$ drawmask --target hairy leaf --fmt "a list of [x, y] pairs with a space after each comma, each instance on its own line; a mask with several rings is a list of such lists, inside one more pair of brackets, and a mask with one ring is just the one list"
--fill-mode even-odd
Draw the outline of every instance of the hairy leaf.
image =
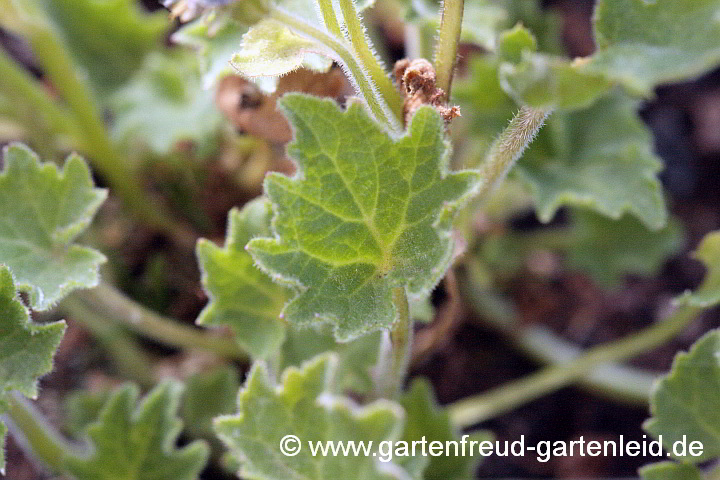
[[[332, 395], [329, 391], [335, 360], [334, 356], [322, 356], [305, 364], [302, 369], [290, 368], [283, 374], [282, 385], [277, 387], [272, 384], [262, 363], [254, 365], [244, 388], [238, 398], [239, 413], [234, 416], [219, 417], [215, 422], [215, 430], [241, 465], [239, 475], [249, 480], [324, 480], [349, 479], [358, 480], [403, 478], [401, 470], [379, 462], [377, 457], [360, 455], [312, 456], [307, 442], [332, 441], [372, 441], [375, 448], [383, 441], [399, 439], [403, 415], [399, 405], [383, 400], [358, 408], [348, 399]], [[280, 441], [287, 435], [295, 435], [301, 442], [300, 451], [294, 456], [287, 456], [280, 452]]]
[[703, 283], [694, 291], [681, 297], [680, 301], [689, 303], [691, 305], [703, 308], [709, 308], [714, 306], [720, 304], [720, 231], [715, 231], [705, 236], [700, 244], [694, 253], [695, 258], [703, 262], [708, 270]]
[[603, 99], [588, 109], [568, 114], [554, 116], [518, 164], [515, 172], [531, 189], [540, 219], [545, 222], [550, 221], [560, 206], [569, 205], [588, 207], [610, 218], [618, 219], [626, 212], [633, 214], [649, 228], [656, 230], [665, 226], [667, 214], [661, 186], [657, 176], [662, 162], [653, 154], [650, 134], [635, 112], [636, 103], [621, 95], [613, 95]]
[[190, 480], [197, 479], [207, 460], [208, 448], [203, 442], [197, 441], [180, 449], [175, 448], [175, 442], [181, 429], [181, 422], [175, 417], [182, 391], [180, 384], [166, 381], [153, 389], [136, 409], [138, 389], [131, 385], [123, 386], [110, 396], [97, 421], [90, 425], [87, 432], [93, 446], [93, 452], [87, 457], [66, 457], [65, 464], [69, 473], [79, 480]]
[[285, 323], [280, 317], [280, 313], [292, 292], [288, 289], [276, 284], [264, 273], [255, 266], [251, 257], [244, 247], [253, 237], [270, 235], [270, 204], [266, 199], [261, 198], [248, 203], [242, 210], [234, 209], [230, 211], [226, 244], [224, 248], [218, 247], [208, 240], [199, 240], [197, 247], [197, 256], [203, 272], [202, 282], [211, 300], [197, 319], [199, 325], [229, 325], [235, 333], [237, 341], [255, 358], [267, 358], [278, 351], [285, 338]]
[[206, 141], [217, 131], [222, 122], [221, 117], [214, 104], [212, 91], [202, 89], [200, 75], [195, 56], [179, 54], [175, 55], [156, 53], [148, 56], [143, 66], [124, 87], [115, 92], [109, 102], [115, 116], [112, 126], [112, 133], [115, 139], [121, 141], [146, 144], [155, 152], [162, 154], [170, 151], [177, 142], [189, 140], [199, 143]]
[[150, 14], [144, 12], [136, 0], [36, 0], [44, 6], [51, 20], [67, 44], [73, 56], [86, 71], [92, 83], [100, 92], [105, 93], [121, 86], [141, 65], [146, 54], [162, 47], [163, 38], [170, 26], [166, 16], [161, 12]]
[[672, 221], [659, 231], [652, 231], [632, 216], [626, 215], [618, 220], [613, 220], [590, 211], [575, 210], [573, 214], [573, 240], [570, 244], [569, 259], [571, 264], [587, 271], [603, 286], [610, 287], [617, 285], [627, 273], [650, 276], [658, 272], [664, 261], [683, 247], [683, 232], [680, 224], [676, 221]]
[[[469, 443], [463, 445], [460, 433], [451, 423], [448, 413], [437, 405], [431, 385], [425, 378], [417, 378], [411, 384], [409, 389], [402, 398], [401, 403], [405, 409], [407, 417], [403, 438], [408, 443], [425, 439], [428, 443], [438, 441], [445, 445], [449, 442], [458, 442], [457, 456], [453, 447], [449, 448], [450, 455], [423, 457], [417, 457], [411, 461], [423, 463], [425, 480], [464, 480], [473, 477], [474, 471], [481, 459], [475, 450], [475, 455], [470, 455], [470, 441], [477, 441], [490, 440], [491, 436], [486, 432], [482, 431], [474, 433], [464, 440]], [[404, 465], [408, 470], [412, 466]], [[468, 453], [463, 456], [463, 451]]]
[[60, 170], [52, 163], [41, 163], [38, 157], [25, 146], [14, 144], [4, 149], [4, 169], [0, 174], [0, 204], [4, 206], [0, 213], [0, 263], [6, 264], [11, 269], [19, 290], [28, 292], [31, 307], [36, 310], [47, 310], [68, 293], [76, 288], [88, 288], [98, 285], [98, 267], [105, 261], [105, 257], [95, 250], [77, 245], [72, 242], [88, 225], [107, 194], [106, 190], [94, 188], [89, 169], [80, 157], [72, 155], [66, 160], [64, 168]]
[[326, 324], [314, 327], [304, 328], [288, 327], [286, 340], [282, 348], [282, 364], [283, 368], [294, 366], [298, 367], [307, 361], [320, 354], [330, 351], [335, 352], [337, 359], [337, 364], [332, 384], [328, 387], [332, 392], [339, 393], [352, 392], [362, 394], [369, 393], [373, 387], [372, 370], [378, 360], [382, 334], [378, 332], [359, 338], [351, 342], [343, 343], [337, 342], [330, 327]]
[[285, 96], [280, 102], [295, 130], [295, 137], [287, 152], [298, 163], [298, 172], [292, 179], [276, 173], [267, 177], [265, 187], [276, 212], [273, 222], [274, 238], [255, 238], [247, 245], [259, 265], [280, 281], [293, 285], [302, 291], [282, 310], [285, 317], [300, 326], [325, 320], [333, 323], [337, 340], [346, 341], [367, 332], [391, 325], [396, 317], [390, 291], [395, 287], [406, 288], [411, 296], [421, 296], [433, 288], [448, 268], [452, 249], [450, 230], [453, 212], [480, 181], [474, 172], [447, 172], [443, 121], [434, 109], [422, 108], [415, 114], [406, 136], [396, 140], [388, 136], [356, 102], [343, 113], [334, 102], [295, 94]]
[[[16, 390], [32, 398], [37, 397], [37, 379], [52, 370], [52, 357], [62, 338], [65, 328], [63, 321], [40, 325], [31, 322], [27, 310], [18, 297], [10, 271], [4, 266], [0, 264], [0, 414], [4, 411], [9, 392]], [[6, 429], [5, 425], [0, 422], [0, 443], [2, 443]], [[4, 449], [0, 448], [0, 471], [4, 470], [4, 460], [1, 453]]]
[[[717, 415], [720, 410], [720, 398], [717, 394], [720, 381], [720, 331], [716, 330], [705, 335], [692, 346], [689, 352], [676, 355], [670, 372], [656, 387], [651, 398], [651, 418], [645, 423], [644, 428], [655, 437], [662, 435], [663, 444], [669, 453], [679, 460], [692, 463], [697, 463], [720, 457], [720, 420]], [[687, 450], [684, 455], [676, 455], [672, 447], [675, 442], [683, 439], [683, 435], [687, 437], [687, 442], [700, 441], [703, 446], [702, 456], [691, 456]]]

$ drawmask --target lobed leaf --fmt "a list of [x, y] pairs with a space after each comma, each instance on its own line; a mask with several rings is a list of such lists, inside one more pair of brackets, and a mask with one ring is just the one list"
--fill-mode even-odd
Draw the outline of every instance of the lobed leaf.
[[59, 171], [54, 163], [41, 163], [38, 157], [28, 148], [19, 144], [13, 144], [4, 149], [4, 169], [0, 174], [0, 204], [5, 206], [0, 213], [0, 262], [8, 266], [12, 272], [19, 289], [28, 293], [31, 307], [36, 310], [47, 310], [74, 289], [95, 287], [99, 281], [98, 268], [105, 261], [105, 257], [95, 250], [77, 245], [72, 242], [88, 225], [107, 195], [106, 190], [95, 188], [87, 164], [77, 155], [68, 156], [63, 169]]
[[[312, 456], [307, 442], [341, 441], [370, 442], [376, 447], [383, 441], [399, 439], [403, 416], [402, 408], [383, 399], [363, 407], [357, 407], [348, 399], [329, 394], [329, 386], [332, 380], [335, 357], [326, 355], [305, 364], [301, 369], [291, 367], [284, 372], [281, 387], [272, 385], [263, 363], [255, 363], [238, 398], [238, 415], [216, 418], [215, 430], [241, 466], [238, 475], [249, 480], [335, 480], [339, 478], [357, 480], [385, 480], [405, 478], [402, 470], [390, 464], [381, 465], [376, 457], [360, 455]], [[295, 456], [284, 455], [280, 450], [280, 441], [287, 435], [295, 435], [301, 442], [301, 448]]]
[[[63, 321], [40, 325], [31, 322], [26, 308], [18, 298], [11, 274], [7, 267], [0, 265], [0, 414], [5, 410], [8, 394], [15, 390], [33, 398], [37, 396], [37, 379], [52, 370], [52, 357], [64, 334], [65, 325]], [[0, 421], [0, 444], [2, 444], [7, 430], [5, 425]], [[4, 472], [4, 449], [0, 447], [0, 472]]]
[[650, 229], [657, 230], [666, 224], [667, 214], [661, 186], [657, 176], [662, 164], [652, 151], [651, 135], [635, 112], [636, 103], [622, 95], [616, 94], [604, 98], [588, 109], [563, 115], [557, 114], [550, 118], [548, 124], [517, 165], [515, 172], [529, 187], [533, 195], [538, 215], [543, 222], [549, 222], [560, 207], [569, 205], [590, 208], [612, 219], [618, 219], [626, 212], [631, 213]]
[[270, 235], [271, 208], [267, 199], [261, 198], [248, 203], [242, 210], [230, 210], [226, 244], [224, 248], [218, 247], [208, 240], [201, 239], [197, 245], [197, 255], [202, 271], [202, 282], [211, 300], [196, 320], [199, 325], [227, 325], [232, 328], [240, 345], [256, 358], [267, 358], [278, 352], [286, 336], [286, 324], [279, 316], [292, 291], [272, 282], [270, 278], [255, 266], [251, 257], [245, 250], [245, 245], [254, 237]]
[[280, 102], [295, 130], [295, 137], [287, 152], [298, 163], [298, 173], [292, 178], [273, 173], [266, 178], [265, 189], [276, 211], [273, 221], [274, 238], [257, 238], [250, 241], [248, 248], [258, 264], [276, 279], [299, 289], [300, 293], [285, 306], [283, 313], [286, 319], [300, 326], [325, 321], [333, 323], [337, 340], [346, 341], [370, 331], [390, 326], [396, 317], [390, 291], [396, 287], [405, 288], [411, 296], [422, 296], [433, 288], [448, 268], [452, 251], [451, 222], [454, 212], [480, 182], [475, 172], [447, 172], [447, 150], [442, 119], [433, 108], [422, 108], [415, 114], [406, 135], [396, 141], [373, 121], [359, 104], [353, 104], [343, 113], [334, 102], [296, 94], [285, 96]]
[[181, 423], [175, 416], [178, 409], [182, 389], [180, 383], [164, 382], [153, 389], [135, 409], [139, 393], [137, 388], [131, 385], [123, 386], [110, 396], [97, 421], [89, 426], [87, 432], [93, 446], [93, 452], [87, 457], [66, 457], [65, 464], [67, 471], [78, 480], [190, 480], [197, 479], [208, 458], [208, 448], [203, 442], [197, 441], [180, 449], [175, 448], [175, 442], [181, 429]]

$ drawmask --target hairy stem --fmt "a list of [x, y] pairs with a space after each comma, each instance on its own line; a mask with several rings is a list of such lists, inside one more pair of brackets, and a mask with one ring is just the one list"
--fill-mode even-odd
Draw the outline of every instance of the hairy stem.
[[49, 423], [37, 409], [17, 391], [8, 396], [8, 407], [7, 412], [11, 422], [11, 431], [22, 434], [21, 443], [23, 439], [37, 458], [43, 462], [54, 474], [60, 474], [63, 470], [64, 459], [68, 456], [78, 455], [77, 449], [68, 442], [51, 427]]
[[332, 0], [317, 0], [323, 19], [323, 23], [330, 33], [338, 38], [343, 38], [343, 34], [334, 8]]
[[179, 348], [204, 350], [225, 358], [242, 361], [246, 361], [248, 357], [232, 338], [225, 338], [212, 335], [206, 330], [201, 330], [162, 316], [139, 304], [107, 284], [102, 284], [94, 289], [79, 292], [75, 294], [84, 305], [103, 317], [124, 325], [136, 333], [143, 335], [170, 346]]
[[403, 123], [404, 119], [402, 98], [393, 84], [384, 68], [374, 53], [359, 14], [352, 0], [338, 0], [344, 23], [351, 43], [358, 57], [360, 62], [368, 73], [398, 122]]
[[698, 307], [682, 306], [667, 319], [630, 336], [592, 348], [581, 356], [562, 364], [546, 368], [528, 376], [501, 386], [488, 392], [466, 398], [452, 404], [449, 408], [449, 414], [454, 424], [462, 429], [487, 420], [577, 381], [604, 364], [621, 361], [650, 350], [666, 342], [675, 336], [693, 319], [703, 310]]
[[522, 107], [491, 147], [483, 163], [479, 168], [484, 182], [477, 197], [485, 196], [501, 183], [527, 147], [537, 134], [551, 111], [527, 107]]
[[437, 86], [445, 92], [445, 100], [449, 99], [450, 93], [456, 62], [458, 45], [461, 33], [464, 7], [464, 0], [444, 0], [442, 4], [441, 23], [435, 51], [434, 61], [436, 70]]
[[328, 47], [338, 56], [338, 60], [345, 66], [357, 91], [367, 103], [371, 113], [379, 121], [395, 132], [400, 132], [401, 124], [392, 112], [385, 99], [378, 91], [371, 79], [366, 76], [363, 66], [353, 53], [352, 46], [348, 45], [344, 40], [340, 40], [285, 12], [276, 6], [270, 9], [269, 16], [285, 25], [297, 33], [314, 40]]
[[390, 332], [390, 338], [391, 348], [389, 376], [385, 385], [385, 391], [382, 397], [394, 399], [398, 397], [401, 392], [408, 370], [412, 340], [412, 322], [409, 312], [409, 305], [406, 293], [404, 287], [395, 287], [392, 292], [393, 303], [396, 309], [397, 314], [397, 318]]

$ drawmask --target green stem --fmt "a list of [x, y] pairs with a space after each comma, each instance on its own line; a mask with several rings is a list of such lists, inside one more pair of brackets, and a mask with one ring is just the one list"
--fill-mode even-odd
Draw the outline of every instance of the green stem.
[[353, 0], [338, 0], [342, 15], [349, 39], [362, 64], [392, 112], [396, 120], [402, 124], [404, 120], [403, 107], [403, 99], [393, 84], [384, 68], [376, 56], [367, 36], [359, 13], [355, 7]]
[[323, 19], [325, 26], [331, 34], [339, 38], [343, 38], [343, 34], [333, 5], [332, 0], [317, 0]]
[[397, 132], [401, 131], [400, 123], [391, 112], [385, 100], [376, 90], [375, 86], [366, 76], [361, 64], [354, 55], [351, 46], [347, 45], [345, 41], [339, 40], [276, 7], [272, 7], [268, 16], [286, 25], [297, 33], [312, 39], [328, 47], [338, 55], [338, 59], [346, 68], [358, 92], [367, 103], [371, 112], [378, 121], [386, 125], [393, 131]]
[[566, 363], [546, 368], [528, 376], [501, 386], [488, 392], [466, 398], [449, 405], [449, 414], [454, 424], [462, 429], [484, 421], [580, 380], [590, 372], [604, 364], [621, 361], [650, 350], [666, 342], [678, 334], [702, 309], [689, 306], [682, 306], [668, 318], [630, 336], [591, 349], [585, 354]]
[[[492, 327], [507, 337], [517, 349], [538, 362], [550, 365], [564, 364], [582, 355], [582, 349], [556, 335], [546, 327], [530, 325], [522, 325], [513, 307], [506, 299], [485, 290], [472, 280], [472, 276], [462, 268], [456, 268], [455, 272], [458, 278], [459, 292], [464, 301], [478, 316], [483, 325]], [[600, 367], [578, 381], [580, 386], [602, 396], [635, 405], [647, 405], [652, 386], [660, 375], [627, 365], [612, 363]]]
[[449, 99], [450, 93], [456, 62], [458, 45], [462, 27], [464, 4], [464, 0], [444, 0], [442, 6], [442, 14], [438, 40], [436, 46], [434, 60], [436, 72], [436, 83], [438, 88], [442, 89], [445, 93], [445, 100]]
[[485, 196], [501, 183], [539, 131], [551, 111], [526, 107], [522, 107], [491, 147], [483, 163], [480, 167], [480, 174], [484, 181], [478, 194], [478, 198]]
[[29, 111], [22, 114], [42, 115], [47, 121], [49, 130], [69, 135], [77, 140], [78, 128], [68, 114], [59, 107], [37, 81], [23, 68], [6, 53], [4, 49], [0, 49], [0, 90], [13, 95], [13, 102], [11, 106], [17, 109], [19, 103], [24, 103]]
[[55, 474], [62, 473], [64, 460], [67, 456], [77, 455], [76, 448], [70, 444], [56, 432], [38, 410], [28, 400], [15, 392], [8, 396], [8, 406], [7, 413], [13, 424], [21, 433], [34, 454]]
[[120, 156], [112, 144], [98, 107], [91, 97], [89, 88], [79, 77], [72, 60], [63, 46], [63, 42], [47, 28], [32, 28], [29, 38], [34, 53], [41, 63], [46, 73], [74, 115], [78, 127], [82, 132], [82, 147], [89, 154], [92, 165], [105, 177], [115, 193], [120, 197], [136, 216], [145, 222], [177, 239], [185, 238], [185, 233], [170, 220], [170, 216], [157, 207], [157, 202], [148, 196], [132, 173], [125, 159]]
[[401, 392], [408, 370], [412, 340], [412, 320], [409, 313], [409, 305], [406, 293], [404, 287], [395, 287], [392, 292], [393, 303], [396, 309], [397, 318], [390, 332], [391, 349], [389, 378], [386, 387], [383, 397], [387, 398], [396, 399]]
[[241, 361], [247, 361], [248, 357], [232, 338], [224, 338], [208, 334], [208, 331], [192, 327], [162, 316], [139, 304], [109, 285], [102, 284], [94, 289], [82, 291], [75, 294], [84, 305], [103, 317], [122, 324], [135, 332], [170, 346], [179, 348], [204, 350], [215, 354], [221, 357]]
[[66, 299], [62, 305], [67, 311], [70, 318], [87, 328], [107, 351], [111, 358], [113, 364], [121, 376], [131, 379], [148, 388], [153, 386], [157, 382], [152, 369], [153, 361], [128, 332], [118, 325], [107, 320], [87, 307], [72, 295]]

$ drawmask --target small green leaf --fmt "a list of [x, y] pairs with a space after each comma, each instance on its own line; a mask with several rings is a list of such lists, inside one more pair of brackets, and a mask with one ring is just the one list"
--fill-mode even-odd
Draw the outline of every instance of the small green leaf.
[[[64, 321], [40, 325], [31, 322], [27, 310], [18, 298], [10, 271], [4, 266], [0, 264], [0, 413], [4, 412], [9, 392], [16, 390], [32, 398], [37, 397], [37, 379], [52, 370], [52, 357], [62, 338], [65, 328]], [[2, 448], [7, 427], [0, 421], [0, 473], [4, 472], [4, 448]]]
[[560, 207], [568, 205], [588, 207], [610, 218], [618, 219], [626, 212], [633, 214], [649, 228], [655, 230], [662, 228], [666, 223], [667, 214], [661, 186], [657, 176], [662, 164], [652, 151], [651, 135], [635, 112], [637, 104], [621, 94], [604, 98], [588, 109], [563, 115], [555, 114], [517, 165], [515, 172], [529, 187], [534, 197], [539, 218], [544, 222], [549, 222]]
[[696, 466], [692, 465], [675, 463], [666, 461], [648, 465], [640, 469], [639, 473], [644, 480], [702, 480], [703, 477], [700, 471]]
[[337, 360], [336, 371], [330, 388], [333, 393], [342, 393], [351, 392], [359, 394], [369, 393], [373, 387], [372, 368], [377, 364], [382, 334], [378, 332], [364, 336], [353, 341], [344, 343], [337, 342], [330, 327], [326, 324], [313, 327], [305, 328], [288, 327], [286, 342], [282, 346], [282, 369], [292, 366], [300, 367], [305, 362], [320, 354], [331, 351], [335, 353]]
[[703, 262], [708, 270], [703, 282], [696, 290], [681, 297], [679, 301], [701, 308], [710, 308], [720, 303], [720, 231], [716, 231], [706, 235], [694, 253], [695, 258]]
[[618, 220], [613, 220], [590, 211], [576, 210], [573, 213], [573, 240], [570, 244], [569, 253], [569, 260], [572, 265], [585, 270], [592, 275], [597, 282], [606, 287], [613, 287], [620, 283], [624, 275], [629, 273], [639, 275], [650, 276], [655, 274], [666, 260], [683, 246], [683, 231], [679, 222], [672, 221], [659, 231], [651, 231], [634, 217], [626, 215]]
[[136, 409], [138, 389], [130, 384], [122, 387], [112, 394], [96, 422], [90, 425], [87, 433], [93, 445], [93, 451], [87, 458], [69, 457], [65, 460], [66, 470], [78, 480], [195, 480], [207, 462], [208, 448], [203, 442], [197, 441], [180, 449], [175, 449], [175, 442], [181, 429], [181, 422], [175, 417], [182, 391], [181, 385], [173, 382], [164, 382], [153, 389]]
[[92, 392], [84, 390], [80, 390], [70, 393], [64, 400], [65, 423], [63, 426], [67, 433], [76, 438], [82, 437], [90, 424], [97, 420], [109, 397], [110, 391], [106, 390], [102, 390], [97, 392]]
[[196, 57], [186, 52], [176, 52], [176, 55], [156, 53], [147, 56], [145, 63], [125, 86], [114, 93], [108, 102], [114, 114], [114, 121], [112, 125], [112, 134], [115, 139], [122, 142], [145, 143], [155, 152], [162, 154], [169, 152], [178, 141], [190, 140], [199, 143], [207, 142], [222, 124], [222, 117], [215, 106], [212, 91], [203, 89]]
[[240, 386], [236, 370], [230, 366], [216, 367], [211, 371], [194, 374], [187, 379], [181, 410], [181, 417], [184, 423], [185, 429], [191, 436], [212, 439], [214, 435], [212, 428], [213, 417], [233, 413], [235, 409], [237, 392]]
[[[325, 355], [305, 364], [302, 369], [290, 368], [284, 372], [281, 387], [272, 384], [262, 363], [254, 364], [244, 388], [239, 394], [237, 415], [217, 418], [215, 422], [215, 430], [241, 465], [239, 476], [251, 480], [335, 480], [339, 479], [366, 480], [385, 480], [405, 478], [401, 469], [379, 462], [377, 457], [372, 455], [312, 455], [307, 442], [373, 442], [373, 452], [377, 454], [377, 446], [383, 441], [399, 440], [403, 416], [402, 409], [396, 404], [381, 399], [365, 407], [356, 407], [349, 399], [332, 395], [329, 391], [336, 357]], [[280, 449], [281, 440], [288, 435], [294, 435], [300, 440], [300, 451], [294, 456], [283, 455]], [[287, 444], [292, 447], [298, 444]]]
[[720, 64], [720, 0], [600, 0], [596, 6], [594, 18], [594, 30], [597, 50], [585, 67], [588, 72], [601, 73], [613, 80], [621, 82], [627, 87], [644, 95], [649, 95], [655, 85], [694, 77]]
[[[408, 443], [425, 440], [429, 442], [438, 441], [445, 445], [449, 442], [458, 442], [457, 456], [453, 446], [449, 451], [451, 455], [434, 456], [426, 457], [417, 457], [411, 460], [416, 462], [427, 463], [422, 477], [426, 480], [462, 480], [473, 478], [475, 470], [481, 458], [470, 454], [470, 441], [490, 440], [491, 436], [486, 432], [475, 432], [466, 439], [467, 443], [463, 445], [460, 433], [451, 423], [448, 413], [437, 405], [431, 385], [425, 378], [415, 378], [401, 400], [401, 404], [405, 409], [407, 417], [403, 438]], [[463, 447], [468, 454], [463, 455]], [[409, 470], [411, 466], [403, 465]]]
[[142, 64], [144, 58], [149, 52], [162, 47], [164, 36], [171, 26], [165, 14], [161, 12], [150, 14], [144, 12], [136, 0], [35, 0], [42, 3], [49, 17], [67, 44], [73, 56], [86, 71], [93, 85], [101, 92], [106, 93], [122, 85]]
[[499, 35], [497, 51], [498, 56], [504, 61], [515, 63], [520, 63], [524, 51], [536, 52], [537, 48], [537, 41], [530, 31], [518, 23], [516, 26], [509, 30], [503, 32]]
[[317, 55], [311, 56], [311, 62], [305, 62], [307, 54], [322, 53], [326, 50], [321, 44], [293, 33], [288, 27], [273, 19], [265, 19], [252, 27], [243, 37], [240, 51], [232, 57], [231, 64], [245, 77], [268, 77], [281, 76], [291, 72], [303, 66], [322, 72], [327, 71], [332, 65], [331, 52], [327, 52], [325, 62], [321, 62], [316, 68], [315, 61]]
[[64, 168], [60, 170], [52, 163], [41, 163], [38, 157], [25, 146], [14, 144], [4, 149], [4, 169], [0, 174], [0, 204], [4, 206], [0, 213], [0, 263], [6, 264], [11, 269], [19, 290], [28, 292], [31, 307], [36, 310], [47, 310], [73, 289], [95, 287], [99, 281], [98, 268], [106, 259], [103, 255], [92, 249], [73, 244], [73, 240], [87, 227], [107, 195], [106, 191], [94, 187], [88, 167], [80, 157], [72, 155], [67, 159]]
[[288, 289], [276, 284], [264, 273], [255, 266], [251, 257], [245, 249], [245, 245], [254, 237], [270, 235], [270, 203], [263, 197], [248, 203], [241, 211], [234, 209], [230, 211], [226, 244], [224, 248], [218, 247], [208, 240], [199, 240], [197, 247], [197, 255], [203, 273], [202, 282], [211, 300], [196, 321], [201, 325], [229, 325], [235, 333], [238, 342], [255, 358], [267, 358], [278, 351], [285, 337], [285, 323], [280, 317], [280, 313], [292, 292]]
[[449, 264], [453, 247], [450, 232], [453, 213], [480, 182], [475, 172], [448, 172], [443, 121], [433, 108], [422, 108], [414, 115], [407, 134], [396, 141], [371, 119], [361, 105], [354, 102], [345, 113], [332, 101], [295, 94], [284, 96], [280, 103], [295, 130], [295, 137], [287, 152], [298, 164], [298, 172], [292, 179], [277, 173], [266, 177], [265, 188], [275, 210], [273, 222], [274, 238], [255, 238], [247, 246], [259, 265], [280, 281], [293, 285], [302, 291], [282, 310], [286, 319], [300, 326], [327, 320], [333, 324], [338, 341], [346, 341], [370, 331], [390, 326], [396, 317], [390, 294], [393, 287], [403, 287], [414, 297], [426, 295], [443, 276]]

